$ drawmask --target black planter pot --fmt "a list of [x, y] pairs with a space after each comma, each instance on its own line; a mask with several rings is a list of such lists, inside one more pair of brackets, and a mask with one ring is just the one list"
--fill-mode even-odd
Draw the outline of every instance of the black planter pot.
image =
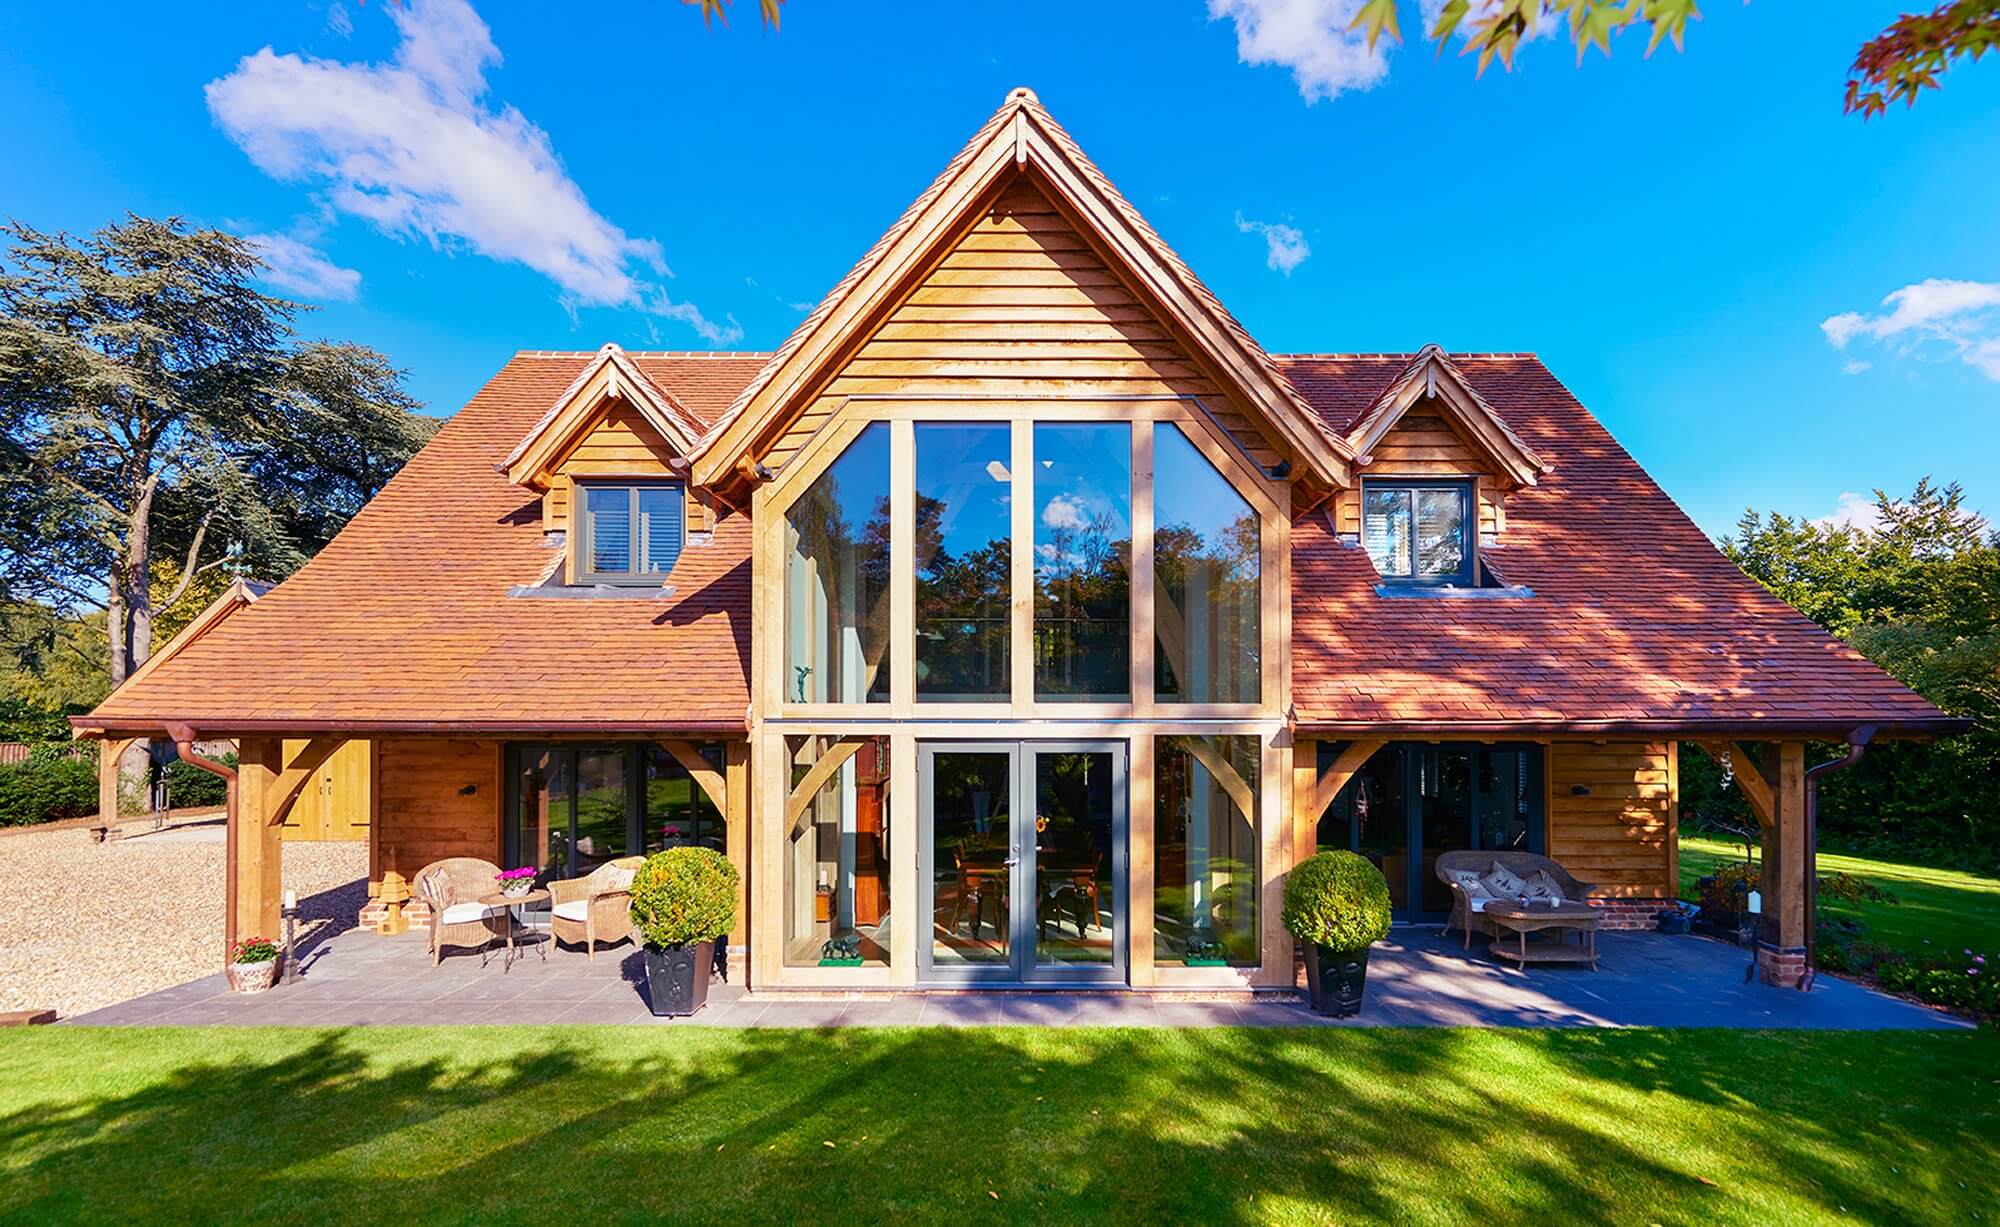
[[692, 1015], [705, 1005], [714, 956], [714, 942], [703, 942], [695, 946], [666, 949], [647, 947], [644, 952], [650, 1010], [655, 1016], [676, 1017]]
[[1369, 952], [1366, 947], [1357, 951], [1337, 951], [1313, 945], [1307, 948], [1305, 958], [1308, 985], [1312, 1007], [1317, 1013], [1334, 1017], [1353, 1017], [1359, 1014], [1364, 995]]

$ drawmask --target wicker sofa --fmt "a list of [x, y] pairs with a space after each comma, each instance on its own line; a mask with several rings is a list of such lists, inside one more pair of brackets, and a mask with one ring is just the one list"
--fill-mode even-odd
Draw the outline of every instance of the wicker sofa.
[[1485, 874], [1496, 862], [1524, 881], [1537, 871], [1545, 871], [1558, 885], [1565, 901], [1584, 902], [1595, 885], [1573, 877], [1558, 862], [1539, 854], [1518, 851], [1468, 850], [1442, 853], [1436, 859], [1435, 874], [1454, 892], [1452, 913], [1443, 931], [1447, 934], [1455, 927], [1462, 931], [1467, 949], [1474, 931], [1492, 938], [1496, 932], [1495, 926], [1481, 914], [1486, 900], [1474, 897], [1460, 878], [1466, 873]]
[[594, 961], [595, 947], [601, 942], [610, 945], [634, 936], [635, 931], [630, 916], [630, 893], [625, 887], [632, 872], [645, 863], [645, 857], [633, 856], [607, 862], [585, 877], [553, 881], [547, 885], [551, 895], [551, 932], [558, 941], [584, 944], [588, 961]]
[[503, 908], [479, 903], [480, 898], [499, 890], [495, 877], [500, 871], [496, 865], [474, 857], [451, 857], [428, 864], [415, 876], [416, 894], [427, 903], [429, 914], [429, 941], [434, 967], [440, 962], [446, 945], [484, 949], [491, 940], [505, 934]]

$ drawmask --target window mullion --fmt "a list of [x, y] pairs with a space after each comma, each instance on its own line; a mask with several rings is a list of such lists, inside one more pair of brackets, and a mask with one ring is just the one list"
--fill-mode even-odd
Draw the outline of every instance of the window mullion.
[[1011, 535], [1010, 556], [1010, 692], [1013, 713], [1021, 717], [1030, 713], [1035, 697], [1034, 594], [1034, 498], [1032, 482], [1033, 444], [1033, 422], [1025, 417], [1012, 421], [1010, 491]]
[[1145, 712], [1156, 703], [1155, 556], [1154, 421], [1144, 418], [1132, 422], [1131, 563], [1130, 617], [1131, 635], [1131, 693], [1135, 710]]

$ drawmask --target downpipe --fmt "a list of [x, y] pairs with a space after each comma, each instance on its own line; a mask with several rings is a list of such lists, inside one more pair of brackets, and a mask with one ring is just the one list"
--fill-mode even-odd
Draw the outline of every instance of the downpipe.
[[1806, 930], [1805, 935], [1805, 966], [1798, 986], [1801, 991], [1810, 991], [1815, 978], [1818, 917], [1817, 912], [1817, 820], [1818, 782], [1821, 777], [1850, 767], [1859, 761], [1876, 731], [1876, 725], [1864, 725], [1855, 729], [1847, 738], [1847, 752], [1844, 757], [1808, 768], [1805, 773], [1804, 820], [1805, 862], [1804, 877]]
[[226, 765], [198, 754], [193, 746], [197, 736], [193, 727], [183, 722], [166, 725], [166, 731], [174, 743], [180, 759], [223, 779], [226, 787], [225, 832], [225, 970], [232, 957], [238, 937], [236, 911], [238, 864], [238, 772]]

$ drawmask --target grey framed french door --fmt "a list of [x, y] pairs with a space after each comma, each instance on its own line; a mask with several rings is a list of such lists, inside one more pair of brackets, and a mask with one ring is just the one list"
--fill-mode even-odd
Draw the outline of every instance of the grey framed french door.
[[1128, 945], [1127, 760], [1125, 743], [1097, 741], [938, 741], [919, 744], [919, 915], [929, 919], [918, 943], [918, 981], [933, 985], [1053, 986], [1126, 982]]

